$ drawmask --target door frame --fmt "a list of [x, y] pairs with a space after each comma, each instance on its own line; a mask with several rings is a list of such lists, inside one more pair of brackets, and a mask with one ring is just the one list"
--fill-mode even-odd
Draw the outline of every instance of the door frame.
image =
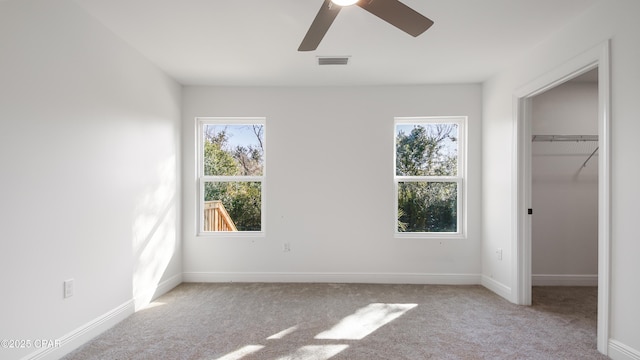
[[533, 97], [593, 69], [598, 68], [598, 124], [599, 146], [598, 181], [598, 302], [597, 329], [597, 349], [606, 356], [608, 352], [610, 308], [610, 280], [611, 266], [610, 262], [611, 244], [610, 236], [611, 232], [611, 150], [610, 127], [611, 116], [610, 79], [610, 40], [603, 43], [579, 55], [517, 90], [514, 95], [514, 149], [513, 156], [515, 192], [512, 205], [515, 223], [513, 241], [514, 256], [513, 269], [514, 299], [517, 304], [531, 305], [532, 268], [531, 259], [531, 217], [528, 213], [531, 203], [531, 105]]

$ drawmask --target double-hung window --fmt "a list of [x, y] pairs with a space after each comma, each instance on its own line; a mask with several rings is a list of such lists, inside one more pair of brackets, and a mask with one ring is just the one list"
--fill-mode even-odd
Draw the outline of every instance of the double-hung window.
[[396, 118], [394, 126], [395, 142], [395, 167], [394, 172], [396, 209], [395, 216], [395, 232], [397, 237], [464, 237], [464, 211], [465, 153], [466, 117], [421, 117], [419, 118]]
[[208, 234], [223, 233], [228, 235], [235, 234], [259, 234], [264, 232], [265, 164], [265, 118], [197, 118], [198, 152], [198, 171], [199, 189], [198, 194], [199, 234]]

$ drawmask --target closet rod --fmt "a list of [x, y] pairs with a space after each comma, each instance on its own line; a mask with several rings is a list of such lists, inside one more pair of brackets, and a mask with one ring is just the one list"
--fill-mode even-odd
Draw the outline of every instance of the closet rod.
[[540, 142], [544, 141], [548, 142], [561, 141], [571, 141], [575, 142], [586, 141], [598, 141], [598, 135], [532, 135], [532, 141], [536, 142]]

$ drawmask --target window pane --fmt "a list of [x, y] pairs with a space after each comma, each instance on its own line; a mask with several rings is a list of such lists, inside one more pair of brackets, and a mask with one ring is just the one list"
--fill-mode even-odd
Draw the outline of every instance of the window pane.
[[261, 202], [262, 184], [259, 182], [239, 182], [205, 182], [204, 197], [204, 231], [261, 231]]
[[457, 176], [458, 160], [458, 151], [459, 125], [454, 123], [434, 123], [430, 124], [396, 124], [396, 176]]
[[248, 125], [219, 125], [205, 124], [203, 129], [204, 157], [203, 155], [204, 175], [211, 176], [237, 176], [241, 175], [254, 176], [259, 176], [263, 175], [264, 162], [264, 125], [260, 124]]
[[457, 232], [457, 183], [453, 182], [398, 182], [398, 232]]

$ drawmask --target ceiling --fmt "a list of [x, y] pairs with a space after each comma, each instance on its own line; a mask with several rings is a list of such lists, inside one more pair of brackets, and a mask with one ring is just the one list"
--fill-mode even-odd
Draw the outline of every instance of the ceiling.
[[[254, 86], [317, 86], [429, 84], [482, 82], [501, 69], [516, 57], [546, 39], [594, 4], [602, 0], [401, 0], [407, 5], [433, 20], [435, 24], [421, 36], [413, 38], [355, 5], [342, 10], [315, 52], [298, 52], [297, 48], [324, 0], [74, 0], [112, 31], [183, 85]], [[317, 66], [317, 56], [350, 56], [349, 65]]]

